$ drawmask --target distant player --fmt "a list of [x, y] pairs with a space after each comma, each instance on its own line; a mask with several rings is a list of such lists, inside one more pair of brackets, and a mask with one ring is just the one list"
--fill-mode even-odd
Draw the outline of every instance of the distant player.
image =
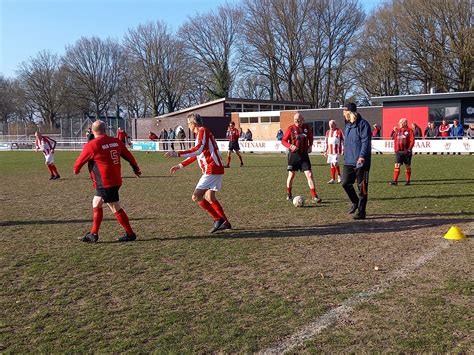
[[203, 126], [202, 117], [198, 114], [192, 113], [187, 116], [189, 129], [196, 134], [195, 146], [191, 149], [180, 151], [170, 151], [165, 154], [166, 157], [182, 157], [187, 158], [179, 164], [171, 167], [170, 172], [172, 174], [197, 160], [203, 173], [192, 195], [192, 200], [208, 213], [214, 221], [210, 234], [220, 230], [231, 229], [231, 225], [228, 220], [220, 203], [216, 198], [216, 192], [221, 190], [224, 172], [224, 167], [218, 147], [213, 135], [210, 130]]
[[240, 161], [240, 167], [244, 166], [242, 157], [240, 151], [239, 140], [240, 134], [239, 130], [235, 128], [235, 123], [231, 122], [229, 125], [226, 135], [229, 141], [228, 151], [227, 158], [227, 163], [224, 167], [228, 168], [230, 167], [231, 155], [233, 151], [235, 152], [238, 157]]
[[125, 145], [129, 144], [128, 143], [128, 140], [129, 138], [126, 132], [120, 127], [117, 130], [117, 135], [116, 137]]
[[122, 208], [119, 201], [119, 190], [122, 184], [121, 169], [121, 157], [130, 163], [134, 173], [138, 178], [142, 173], [135, 159], [125, 146], [123, 142], [117, 138], [106, 135], [106, 124], [102, 121], [95, 121], [92, 126], [92, 131], [95, 137], [94, 139], [84, 145], [83, 149], [74, 166], [74, 174], [78, 174], [84, 164], [88, 163], [89, 170], [96, 193], [92, 201], [93, 209], [93, 225], [91, 231], [79, 240], [86, 242], [97, 242], [99, 238], [98, 232], [103, 218], [103, 204], [106, 203], [114, 214], [117, 220], [124, 229], [126, 233], [117, 240], [121, 242], [133, 241], [136, 239], [136, 235], [130, 225], [128, 217]]
[[393, 181], [390, 182], [391, 185], [397, 185], [400, 172], [400, 168], [403, 163], [406, 167], [405, 175], [406, 173], [406, 180], [405, 185], [410, 185], [411, 174], [411, 170], [412, 150], [415, 142], [414, 133], [412, 129], [408, 127], [408, 123], [406, 118], [402, 118], [399, 122], [399, 127], [396, 131], [394, 137], [395, 163]]
[[439, 133], [439, 137], [440, 137], [443, 139], [447, 139], [449, 136], [449, 131], [450, 127], [447, 120], [445, 119], [443, 119], [441, 124], [439, 125], [438, 129]]
[[341, 182], [340, 169], [339, 164], [340, 156], [343, 152], [343, 148], [344, 136], [342, 130], [338, 128], [334, 120], [329, 120], [329, 130], [326, 131], [325, 145], [325, 149], [324, 156], [327, 157], [327, 163], [330, 164], [331, 172], [331, 180], [328, 181], [328, 184], [334, 184], [336, 181], [336, 172], [337, 174], [337, 182], [340, 183]]
[[309, 156], [309, 154], [312, 150], [313, 139], [313, 135], [311, 127], [304, 123], [304, 118], [300, 113], [294, 114], [294, 124], [288, 127], [281, 141], [283, 145], [289, 149], [288, 157], [287, 200], [292, 200], [292, 184], [297, 171], [303, 171], [306, 177], [311, 193], [313, 202], [319, 203], [323, 201], [316, 192]]
[[45, 157], [45, 164], [48, 168], [50, 172], [50, 180], [55, 180], [61, 178], [54, 163], [54, 150], [56, 146], [56, 141], [53, 139], [43, 135], [38, 131], [34, 133], [36, 138], [35, 141], [35, 148], [37, 153], [40, 149], [42, 151]]

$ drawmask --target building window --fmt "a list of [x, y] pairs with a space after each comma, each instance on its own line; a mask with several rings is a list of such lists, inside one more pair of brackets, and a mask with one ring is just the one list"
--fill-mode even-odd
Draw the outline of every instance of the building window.
[[249, 119], [249, 123], [258, 123], [258, 117], [250, 117]]
[[327, 129], [329, 120], [318, 120], [312, 122], [313, 134], [316, 137], [324, 137], [326, 129]]
[[280, 122], [280, 117], [278, 116], [274, 116], [270, 117], [270, 122], [274, 123], [279, 122]]
[[263, 123], [270, 123], [270, 117], [266, 116], [268, 117], [260, 117], [260, 122]]
[[438, 126], [445, 118], [450, 124], [455, 119], [460, 119], [460, 110], [459, 106], [446, 106], [434, 105], [430, 105], [428, 113], [429, 121], [434, 121]]
[[296, 110], [297, 107], [292, 105], [286, 105], [285, 108], [285, 110]]
[[259, 105], [257, 104], [244, 104], [243, 107], [243, 112], [255, 112], [259, 110]]
[[260, 104], [260, 111], [270, 111], [272, 110], [272, 106], [267, 104]]
[[249, 118], [247, 117], [241, 117], [240, 119], [240, 123], [249, 123]]
[[273, 111], [279, 111], [284, 110], [284, 106], [282, 105], [273, 105]]

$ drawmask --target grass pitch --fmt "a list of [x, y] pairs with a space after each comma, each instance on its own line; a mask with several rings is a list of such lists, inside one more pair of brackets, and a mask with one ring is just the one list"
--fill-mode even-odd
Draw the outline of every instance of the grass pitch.
[[[233, 226], [233, 230], [210, 236], [211, 219], [189, 199], [201, 172], [195, 164], [170, 177], [167, 169], [180, 160], [167, 160], [160, 154], [135, 153], [143, 172], [143, 178], [135, 179], [127, 163], [123, 161], [124, 184], [120, 192], [123, 205], [138, 236], [137, 242], [120, 244], [114, 242], [122, 231], [110, 211], [105, 209], [99, 244], [89, 245], [76, 240], [90, 229], [93, 190], [85, 168], [78, 177], [72, 174], [73, 162], [80, 152], [56, 152], [56, 158], [61, 180], [49, 181], [42, 155], [29, 152], [0, 152], [0, 262], [1, 274], [0, 309], [0, 352], [170, 352], [174, 353], [209, 352], [252, 352], [272, 346], [351, 297], [383, 281], [389, 273], [445, 243], [451, 243], [438, 256], [375, 298], [358, 306], [354, 312], [293, 351], [326, 352], [470, 352], [474, 350], [472, 331], [473, 246], [471, 238], [456, 242], [445, 241], [441, 236], [455, 223], [469, 236], [474, 234], [474, 158], [470, 156], [413, 156], [413, 186], [388, 186], [393, 170], [393, 155], [374, 155], [369, 186], [368, 220], [354, 222], [346, 213], [350, 204], [340, 185], [326, 185], [330, 171], [322, 156], [312, 157], [317, 189], [324, 202], [296, 209], [285, 200], [286, 160], [284, 155], [244, 155], [245, 168], [238, 168], [236, 158], [226, 172], [223, 189], [218, 196]], [[304, 176], [298, 173], [292, 194], [310, 197]]]

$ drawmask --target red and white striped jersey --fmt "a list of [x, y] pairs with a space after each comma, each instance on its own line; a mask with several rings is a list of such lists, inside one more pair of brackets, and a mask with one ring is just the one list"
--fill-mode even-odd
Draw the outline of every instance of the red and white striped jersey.
[[342, 130], [338, 128], [334, 130], [330, 129], [326, 131], [325, 146], [326, 146], [325, 151], [328, 154], [342, 154], [343, 152], [343, 148], [344, 136]]
[[178, 156], [187, 158], [182, 162], [183, 166], [186, 166], [197, 160], [204, 175], [215, 175], [224, 174], [224, 167], [221, 155], [218, 149], [218, 146], [212, 133], [206, 127], [199, 127], [194, 147], [190, 149], [182, 151], [178, 151]]
[[55, 149], [56, 145], [56, 141], [53, 139], [43, 135], [40, 139], [36, 138], [35, 143], [35, 145], [37, 150], [42, 150], [45, 156], [48, 155]]

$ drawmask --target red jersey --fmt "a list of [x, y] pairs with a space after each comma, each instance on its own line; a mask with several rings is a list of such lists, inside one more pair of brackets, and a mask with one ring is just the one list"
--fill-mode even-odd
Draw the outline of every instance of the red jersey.
[[121, 171], [121, 157], [130, 163], [134, 172], [139, 172], [140, 169], [135, 159], [122, 142], [117, 138], [104, 135], [96, 138], [85, 144], [81, 153], [74, 165], [74, 173], [77, 174], [85, 163], [88, 163], [90, 175], [93, 182], [93, 186], [97, 188], [107, 188], [117, 186], [121, 186], [122, 182]]
[[42, 136], [41, 139], [36, 138], [35, 142], [35, 146], [37, 150], [42, 150], [42, 151], [45, 156], [51, 154], [54, 150], [56, 146], [56, 141], [53, 139], [46, 136]]
[[217, 175], [224, 174], [224, 167], [218, 147], [213, 135], [206, 127], [199, 127], [194, 147], [188, 150], [180, 151], [177, 152], [179, 157], [183, 157], [187, 158], [182, 162], [182, 166], [186, 166], [197, 160], [203, 173], [207, 175]]
[[394, 142], [395, 152], [411, 151], [415, 143], [414, 134], [413, 130], [410, 128], [397, 128], [394, 135]]
[[239, 130], [235, 128], [229, 128], [227, 132], [227, 136], [229, 140], [229, 141], [233, 142], [234, 141], [238, 141], [238, 140], [240, 136]]
[[120, 128], [117, 132], [117, 138], [123, 142], [124, 144], [126, 141], [126, 140], [128, 137], [127, 133], [121, 129]]
[[443, 125], [444, 124], [440, 124], [439, 129], [439, 136], [444, 137], [449, 137], [449, 124]]
[[343, 150], [344, 135], [343, 134], [342, 130], [338, 128], [337, 127], [334, 131], [330, 129], [326, 131], [326, 139], [325, 137], [326, 148], [325, 152], [330, 155], [337, 154], [342, 154]]
[[288, 148], [292, 145], [294, 145], [298, 148], [295, 152], [300, 154], [304, 153], [308, 151], [308, 147], [312, 146], [313, 142], [313, 136], [312, 129], [306, 124], [302, 124], [299, 128], [294, 124], [289, 126], [286, 131], [281, 141], [284, 146]]
[[159, 137], [154, 133], [150, 133], [148, 138], [153, 141], [155, 141], [159, 139]]

